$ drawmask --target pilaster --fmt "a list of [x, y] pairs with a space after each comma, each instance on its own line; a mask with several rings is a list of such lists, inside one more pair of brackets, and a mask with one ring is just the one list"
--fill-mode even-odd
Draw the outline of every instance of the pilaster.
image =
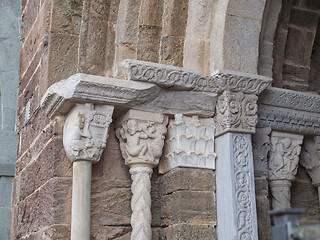
[[[229, 84], [225, 84], [224, 90], [219, 96], [217, 101], [215, 121], [216, 125], [216, 138], [215, 142], [218, 157], [216, 170], [217, 182], [217, 203], [218, 239], [258, 239], [257, 216], [256, 207], [253, 156], [251, 134], [255, 133], [257, 121], [257, 106], [258, 94], [264, 90], [268, 85], [265, 80], [260, 78], [260, 76], [242, 76], [240, 72], [228, 78], [233, 80]], [[250, 84], [250, 81], [244, 81], [249, 79], [255, 84]], [[217, 83], [222, 83], [221, 79]]]

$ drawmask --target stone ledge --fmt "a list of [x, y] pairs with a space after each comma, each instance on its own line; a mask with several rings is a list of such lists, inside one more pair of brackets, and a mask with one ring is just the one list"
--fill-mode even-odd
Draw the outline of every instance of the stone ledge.
[[67, 114], [76, 103], [83, 103], [88, 102], [96, 104], [103, 104], [116, 106], [114, 116], [115, 118], [129, 109], [131, 109], [168, 114], [174, 114], [179, 113], [183, 114], [196, 115], [207, 117], [213, 116], [217, 97], [216, 93], [210, 93], [190, 91], [171, 91], [161, 88], [154, 84], [124, 80], [84, 74], [79, 73], [74, 75], [51, 86], [42, 99], [41, 105], [49, 117]]

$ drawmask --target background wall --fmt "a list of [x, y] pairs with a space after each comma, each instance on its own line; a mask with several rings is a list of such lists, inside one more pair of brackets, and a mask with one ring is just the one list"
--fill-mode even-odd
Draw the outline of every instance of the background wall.
[[17, 90], [18, 92], [19, 66], [20, 32], [20, 0], [0, 0], [0, 83], [0, 164], [0, 233], [1, 239], [8, 239], [10, 232], [11, 204], [11, 198], [12, 180], [15, 173], [15, 168], [17, 144], [18, 136], [16, 130]]

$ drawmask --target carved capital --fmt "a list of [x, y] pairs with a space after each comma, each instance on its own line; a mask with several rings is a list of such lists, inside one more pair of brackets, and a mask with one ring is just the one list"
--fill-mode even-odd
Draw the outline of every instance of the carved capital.
[[269, 165], [269, 180], [287, 180], [291, 181], [295, 179], [295, 176], [297, 172], [299, 157], [301, 150], [301, 145], [303, 140], [303, 136], [301, 135], [285, 133], [273, 131], [271, 134], [271, 145]]
[[210, 169], [215, 169], [215, 164], [216, 154], [214, 151], [214, 122], [213, 118], [198, 118], [197, 116], [189, 117], [180, 114], [176, 114], [174, 119], [170, 119], [168, 129], [168, 133], [166, 139], [163, 156], [159, 166], [159, 173], [163, 174], [176, 167], [188, 167]]
[[161, 114], [155, 113], [144, 112], [135, 110], [129, 110], [125, 116], [121, 118], [118, 122], [119, 126], [116, 131], [116, 135], [120, 141], [120, 148], [126, 165], [141, 164], [145, 164], [152, 165], [153, 168], [158, 165], [160, 157], [161, 157], [164, 144], [165, 135], [167, 131], [166, 126], [168, 122], [168, 117]]
[[112, 116], [114, 107], [106, 105], [96, 105], [87, 103], [85, 104], [76, 104], [72, 110], [69, 113], [66, 119], [63, 132], [63, 144], [67, 155], [70, 161], [83, 160], [98, 162], [106, 145], [106, 143], [108, 136], [108, 130], [109, 126], [112, 121]]
[[227, 132], [254, 133], [255, 133], [255, 128], [257, 121], [257, 101], [258, 97], [254, 95], [246, 95], [241, 92], [236, 93], [228, 91], [225, 91], [219, 96], [216, 108], [217, 108], [215, 120], [216, 120], [216, 136], [222, 135]]
[[320, 138], [318, 135], [317, 137], [305, 139], [301, 153], [300, 162], [300, 163], [306, 170], [310, 176], [312, 180], [313, 185], [319, 188], [320, 184]]

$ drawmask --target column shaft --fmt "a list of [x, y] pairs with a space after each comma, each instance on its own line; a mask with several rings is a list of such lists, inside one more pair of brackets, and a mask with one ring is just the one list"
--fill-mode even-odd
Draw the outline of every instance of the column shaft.
[[71, 232], [71, 240], [90, 240], [90, 221], [91, 187], [91, 181], [92, 163], [89, 161], [82, 161], [81, 160], [73, 162], [73, 178], [72, 201], [72, 209]]

